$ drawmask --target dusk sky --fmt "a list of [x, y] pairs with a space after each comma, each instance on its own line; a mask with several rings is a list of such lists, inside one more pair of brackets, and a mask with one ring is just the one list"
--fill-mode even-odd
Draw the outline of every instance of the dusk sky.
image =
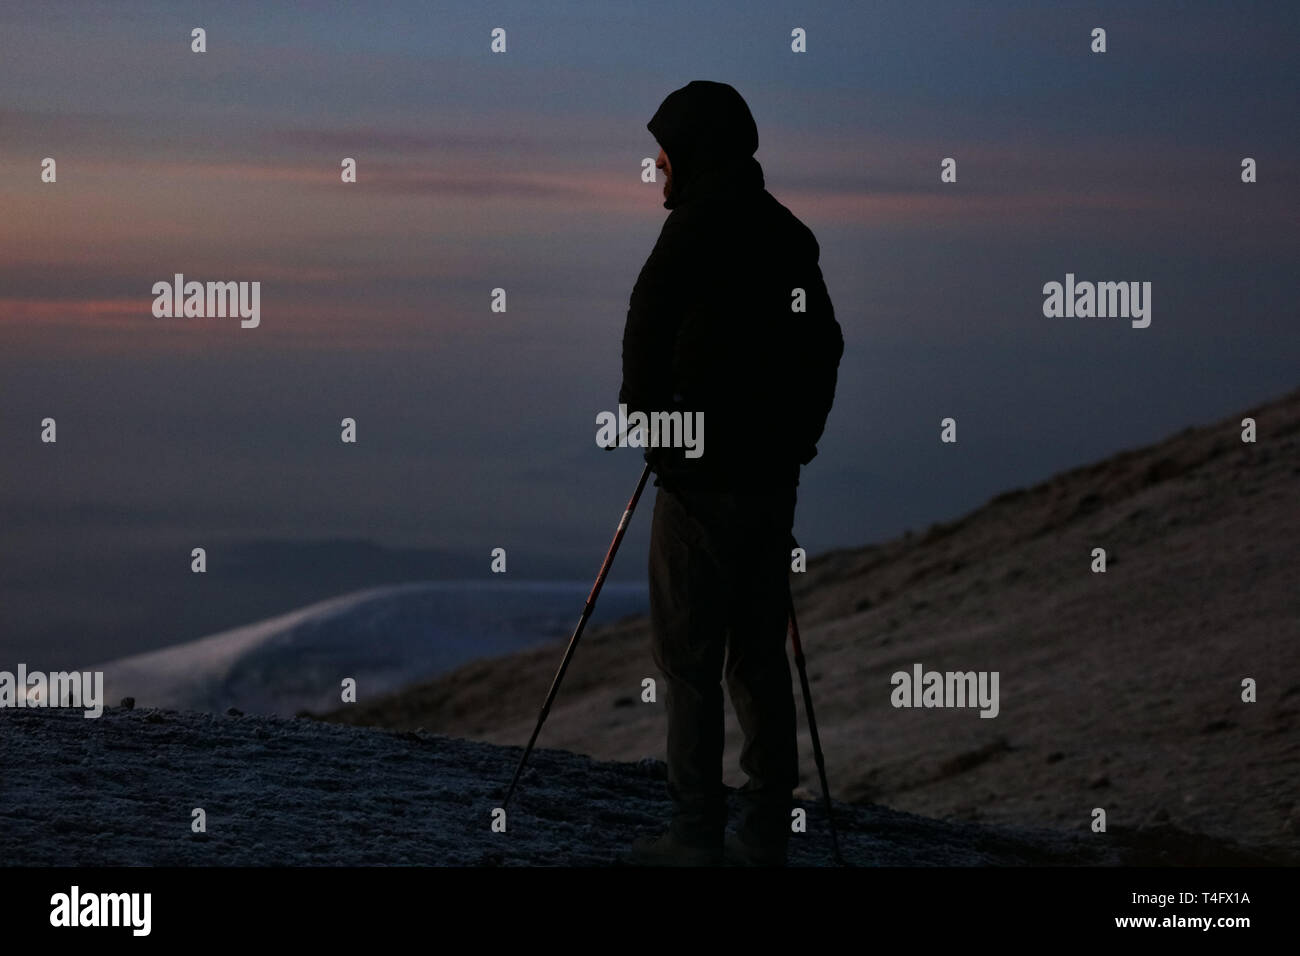
[[[591, 578], [642, 466], [639, 450], [597, 448], [595, 415], [616, 408], [627, 298], [664, 219], [661, 184], [641, 182], [641, 162], [659, 151], [645, 125], [666, 94], [696, 78], [731, 82], [750, 103], [768, 190], [812, 229], [846, 344], [835, 405], [817, 459], [803, 471], [795, 532], [810, 552], [860, 545], [958, 516], [997, 494], [1276, 396], [1298, 385], [1300, 329], [1295, 301], [1300, 174], [1295, 61], [1300, 8], [1286, 3], [1043, 3], [1014, 3], [454, 3], [4, 3], [0, 23], [0, 664], [41, 649], [102, 657], [204, 634], [151, 611], [156, 561], [188, 575], [189, 548], [227, 541], [352, 539], [466, 556], [439, 568], [445, 577], [485, 577], [492, 547], [508, 548], [511, 578]], [[154, 318], [151, 287], [178, 272], [193, 280], [261, 281], [261, 326], [248, 330], [231, 318]], [[1087, 281], [1150, 281], [1151, 327], [1115, 318], [1044, 318], [1042, 286], [1071, 272]], [[615, 579], [644, 579], [650, 495], [615, 565]], [[98, 627], [85, 582], [109, 580], [133, 624]], [[339, 442], [341, 418], [357, 419], [358, 443]], [[958, 443], [938, 441], [943, 417], [958, 420]], [[235, 594], [205, 598], [241, 620]], [[39, 441], [44, 417], [57, 419], [58, 444]], [[940, 183], [942, 158], [957, 159], [957, 183]], [[358, 182], [340, 182], [342, 158], [357, 159]], [[1090, 52], [1092, 28], [1107, 29], [1107, 53]], [[190, 52], [192, 28], [207, 30], [207, 53]], [[1242, 158], [1257, 160], [1258, 183], [1241, 182]], [[494, 287], [506, 289], [508, 312], [489, 311]], [[41, 182], [42, 158], [57, 160], [57, 183]], [[490, 52], [494, 27], [507, 30], [507, 53]], [[793, 28], [807, 30], [807, 53], [790, 51]]]

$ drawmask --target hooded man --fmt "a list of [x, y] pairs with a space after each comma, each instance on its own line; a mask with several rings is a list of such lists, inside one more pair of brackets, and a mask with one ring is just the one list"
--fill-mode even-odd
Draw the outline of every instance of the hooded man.
[[[710, 865], [726, 859], [738, 863], [782, 865], [790, 833], [792, 792], [798, 781], [794, 699], [786, 648], [793, 518], [800, 467], [813, 459], [833, 400], [843, 340], [818, 264], [819, 246], [809, 229], [766, 191], [754, 119], [739, 92], [725, 83], [697, 80], [669, 94], [646, 126], [661, 147], [656, 166], [665, 172], [664, 207], [671, 211], [632, 291], [623, 340], [621, 402], [631, 412], [703, 415], [694, 447], [648, 447], [645, 453], [657, 476], [649, 562], [652, 652], [666, 685], [668, 791], [674, 810], [668, 830], [655, 839], [638, 841], [628, 860], [641, 864]], [[742, 803], [738, 829], [724, 839], [727, 811], [723, 775], [723, 674], [745, 739], [739, 763], [749, 780], [738, 793]]]

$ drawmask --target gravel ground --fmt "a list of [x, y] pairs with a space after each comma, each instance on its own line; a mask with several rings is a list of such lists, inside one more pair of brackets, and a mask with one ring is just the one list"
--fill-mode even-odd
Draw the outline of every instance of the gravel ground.
[[[85, 719], [78, 710], [0, 710], [0, 859], [15, 866], [162, 865], [225, 866], [240, 865], [611, 866], [636, 836], [654, 832], [668, 814], [661, 762], [604, 763], [563, 751], [536, 750], [510, 809], [506, 833], [493, 833], [490, 822], [520, 750], [436, 735], [342, 726], [307, 719], [110, 708], [98, 719]], [[936, 821], [871, 805], [838, 805], [836, 809], [844, 855], [851, 864], [924, 866], [1180, 862], [1253, 863], [1269, 858], [1171, 830], [1090, 834]], [[831, 865], [832, 859], [821, 806], [807, 802], [808, 832], [793, 839], [792, 865]], [[192, 810], [206, 812], [206, 833], [191, 832]]]

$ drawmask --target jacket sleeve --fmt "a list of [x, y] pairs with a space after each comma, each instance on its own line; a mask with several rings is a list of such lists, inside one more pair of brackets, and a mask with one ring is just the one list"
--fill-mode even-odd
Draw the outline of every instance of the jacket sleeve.
[[638, 276], [631, 295], [622, 344], [622, 382], [618, 400], [627, 406], [628, 412], [664, 410], [672, 406], [672, 365], [675, 340], [689, 296], [691, 259], [681, 218], [675, 212], [669, 216], [653, 249]]
[[842, 330], [834, 315], [834, 310], [819, 267], [813, 264], [809, 300], [810, 304], [806, 332], [806, 382], [803, 398], [801, 447], [797, 455], [802, 465], [808, 464], [817, 454], [816, 444], [822, 437], [833, 402], [837, 385], [838, 371], [844, 348]]

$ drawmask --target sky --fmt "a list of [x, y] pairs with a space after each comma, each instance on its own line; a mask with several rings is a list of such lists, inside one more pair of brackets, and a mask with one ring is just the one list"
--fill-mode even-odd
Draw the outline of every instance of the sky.
[[[395, 572], [362, 556], [341, 573], [338, 552], [278, 552], [216, 592], [196, 594], [189, 579], [159, 583], [160, 567], [188, 575], [191, 547], [208, 546], [215, 562], [250, 542], [338, 542], [427, 555], [430, 576], [483, 578], [494, 547], [507, 548], [512, 579], [590, 579], [641, 469], [638, 451], [597, 448], [595, 415], [617, 407], [622, 329], [631, 288], [665, 218], [660, 183], [641, 182], [642, 162], [659, 151], [645, 125], [666, 94], [695, 78], [731, 82], [750, 103], [768, 190], [812, 229], [846, 344], [835, 405], [818, 455], [802, 477], [795, 533], [811, 553], [868, 543], [959, 516], [1002, 491], [1220, 417], [1294, 388], [1300, 348], [1294, 290], [1300, 169], [1295, 115], [1300, 9], [1288, 4], [1151, 3], [343, 3], [6, 3], [0, 12], [0, 653], [143, 651], [289, 607], [312, 592], [274, 585], [276, 570], [340, 591]], [[1152, 325], [1138, 330], [1122, 319], [1045, 318], [1042, 286], [1069, 273], [1081, 280], [1152, 282]], [[152, 285], [179, 272], [194, 280], [261, 281], [261, 325], [245, 330], [235, 318], [154, 318]], [[644, 579], [650, 499], [615, 564], [615, 579]], [[939, 442], [941, 418], [957, 419], [958, 442]], [[342, 158], [357, 159], [357, 183], [340, 182]], [[1241, 183], [1241, 158], [1256, 159], [1258, 182]], [[357, 420], [358, 442], [339, 441], [342, 418]], [[57, 444], [39, 441], [44, 417], [57, 420]], [[207, 53], [190, 52], [192, 28], [206, 29]], [[957, 182], [940, 182], [942, 158], [957, 160]], [[57, 160], [57, 183], [41, 182], [42, 158]], [[807, 53], [791, 51], [792, 29], [806, 30]], [[1106, 53], [1089, 50], [1097, 26], [1107, 30]], [[496, 287], [507, 290], [507, 312], [490, 311]], [[506, 53], [490, 50], [495, 27], [506, 30]]]

